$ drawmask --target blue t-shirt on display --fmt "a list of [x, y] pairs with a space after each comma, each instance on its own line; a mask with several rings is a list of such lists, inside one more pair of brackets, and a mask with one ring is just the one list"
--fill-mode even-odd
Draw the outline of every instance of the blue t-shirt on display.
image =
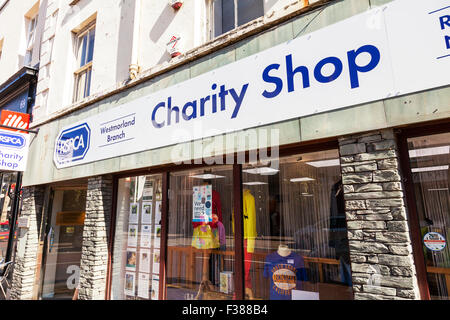
[[298, 254], [291, 252], [291, 254], [285, 257], [281, 256], [276, 252], [266, 255], [264, 270], [264, 277], [270, 278], [270, 300], [291, 300], [293, 289], [300, 289], [300, 285], [299, 281], [307, 281], [307, 276], [303, 258]]

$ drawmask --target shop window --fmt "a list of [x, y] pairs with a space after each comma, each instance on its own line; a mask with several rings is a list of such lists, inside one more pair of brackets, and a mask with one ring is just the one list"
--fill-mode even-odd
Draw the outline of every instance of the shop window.
[[91, 84], [92, 74], [92, 69], [94, 49], [95, 39], [95, 23], [91, 23], [84, 31], [80, 32], [76, 35], [77, 70], [74, 72], [75, 76], [74, 102], [78, 101], [90, 95]]
[[199, 170], [171, 173], [170, 178], [170, 192], [168, 226], [166, 297], [170, 300], [232, 300], [235, 293], [234, 288], [234, 263], [235, 257], [233, 228], [232, 224], [233, 186], [233, 166], [221, 166], [206, 170]]
[[243, 171], [244, 265], [245, 299], [297, 300], [352, 299], [352, 285], [343, 193], [340, 174], [340, 169], [337, 150], [304, 154], [280, 159], [279, 168], [245, 165]]
[[216, 37], [220, 35], [236, 28], [239, 26], [244, 24], [264, 15], [264, 0], [214, 0], [212, 3], [213, 37]]
[[17, 179], [17, 173], [0, 173], [1, 188], [0, 189], [0, 260], [6, 256], [7, 250], [8, 241], [9, 237], [10, 223], [12, 214], [12, 210], [14, 195], [14, 190], [16, 185]]
[[151, 175], [125, 178], [119, 180], [118, 189], [117, 209], [115, 233], [113, 255], [111, 300], [158, 300], [160, 295], [159, 285], [160, 277], [161, 224], [162, 212], [162, 175]]
[[418, 212], [420, 233], [425, 260], [429, 290], [431, 299], [449, 299], [450, 281], [450, 250], [447, 241], [450, 234], [450, 195], [449, 191], [450, 157], [450, 133], [445, 133], [408, 139], [409, 154], [412, 178], [417, 211]]

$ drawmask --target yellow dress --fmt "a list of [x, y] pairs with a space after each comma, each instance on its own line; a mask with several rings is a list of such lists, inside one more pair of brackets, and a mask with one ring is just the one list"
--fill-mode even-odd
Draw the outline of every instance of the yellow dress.
[[192, 246], [198, 249], [215, 249], [220, 247], [220, 244], [218, 232], [218, 228], [213, 229], [207, 224], [203, 225], [200, 225], [194, 228], [192, 242]]
[[[244, 233], [244, 237], [247, 241], [247, 252], [252, 253], [254, 252], [255, 242], [257, 236], [256, 225], [256, 214], [255, 201], [254, 197], [248, 189], [243, 189], [243, 219]], [[232, 215], [232, 222], [233, 234], [234, 232], [234, 215]]]

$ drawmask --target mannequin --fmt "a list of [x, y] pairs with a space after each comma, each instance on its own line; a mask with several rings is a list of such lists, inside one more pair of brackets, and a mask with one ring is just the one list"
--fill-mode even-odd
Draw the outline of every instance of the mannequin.
[[291, 253], [291, 251], [288, 246], [284, 244], [280, 244], [278, 248], [277, 252], [280, 256], [285, 257], [289, 256]]
[[[218, 249], [220, 246], [219, 238], [214, 236], [218, 231], [218, 223], [214, 220], [210, 222], [192, 222], [192, 226], [194, 230], [193, 235], [192, 242], [192, 246], [198, 249]], [[210, 281], [210, 263], [211, 253], [206, 251], [203, 254], [202, 276], [201, 287], [203, 283], [204, 284], [209, 285]], [[212, 189], [211, 201], [212, 207], [212, 214], [217, 215], [218, 221], [222, 221], [222, 216], [221, 207], [220, 196], [218, 192]], [[208, 185], [212, 185], [211, 180], [206, 180], [201, 184], [204, 186]]]
[[292, 296], [292, 290], [302, 290], [302, 282], [308, 280], [307, 272], [305, 266], [304, 260], [302, 256], [294, 252], [285, 244], [281, 243], [278, 247], [277, 251], [271, 253], [267, 255], [264, 264], [264, 277], [269, 279], [270, 283], [269, 288], [270, 300], [291, 300]]

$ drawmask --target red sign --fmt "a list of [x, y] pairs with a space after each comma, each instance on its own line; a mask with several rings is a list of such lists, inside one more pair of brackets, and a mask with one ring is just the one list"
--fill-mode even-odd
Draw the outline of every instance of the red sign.
[[[27, 129], [29, 128], [30, 116], [29, 114], [22, 113], [5, 110], [2, 110], [1, 114], [0, 123], [2, 126], [15, 127], [13, 128], [23, 129]], [[15, 131], [17, 130], [1, 127], [0, 128], [1, 129]]]

